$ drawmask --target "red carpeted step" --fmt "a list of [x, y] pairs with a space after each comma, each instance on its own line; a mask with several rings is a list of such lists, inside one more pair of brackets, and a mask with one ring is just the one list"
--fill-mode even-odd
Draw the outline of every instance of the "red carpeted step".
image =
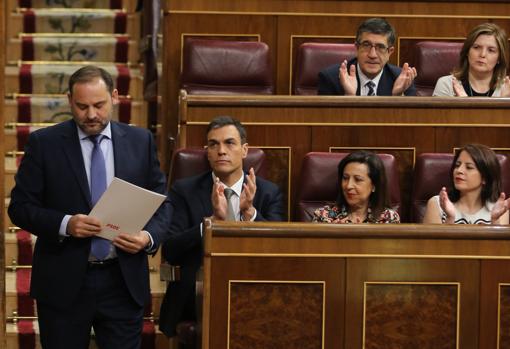
[[[53, 7], [78, 8], [85, 8], [83, 7], [92, 8], [100, 8], [121, 9], [126, 6], [133, 2], [128, 0], [97, 0], [93, 1], [87, 0], [73, 0], [69, 1], [53, 1]], [[48, 6], [48, 0], [17, 0], [18, 7], [25, 8], [39, 8]]]
[[[59, 63], [47, 64], [43, 62], [39, 63], [34, 62], [30, 64], [22, 63], [19, 67], [9, 66], [6, 67], [6, 94], [24, 94], [61, 95], [67, 93], [67, 88], [68, 80], [71, 74], [84, 65], [80, 63], [69, 63], [65, 62]], [[105, 63], [98, 65], [110, 73], [113, 77], [120, 95], [124, 95], [129, 96], [134, 99], [142, 99], [143, 95], [143, 78], [139, 69], [132, 69], [126, 65]]]
[[123, 34], [127, 32], [127, 14], [124, 10], [84, 9], [77, 10], [69, 9], [47, 8], [36, 9], [32, 8], [28, 9], [23, 9], [19, 12], [23, 15], [23, 33], [30, 33], [106, 33]]
[[5, 0], [6, 6], [6, 13], [14, 12], [19, 8], [45, 8], [49, 7], [56, 8], [68, 8], [79, 9], [84, 8], [107, 9], [123, 9], [128, 13], [132, 13], [137, 10], [138, 0], [60, 0], [55, 1], [43, 0]]
[[82, 9], [43, 8], [39, 9], [17, 9], [9, 14], [8, 19], [9, 24], [6, 29], [6, 38], [16, 38], [21, 33], [30, 34], [35, 33], [60, 34], [126, 34], [133, 38], [138, 38], [140, 34], [140, 18], [139, 14], [122, 10], [96, 9]]
[[36, 333], [34, 327], [33, 320], [19, 320], [17, 323], [18, 337], [18, 341], [19, 349], [36, 349]]
[[[87, 35], [51, 36], [47, 35], [41, 36], [24, 34], [20, 41], [20, 46], [21, 50], [19, 59], [25, 61], [76, 61], [99, 62], [109, 62], [128, 63], [129, 43], [128, 36], [124, 35], [112, 36], [114, 35], [91, 34]], [[132, 40], [131, 45], [135, 45]]]
[[[45, 94], [62, 94], [67, 92], [67, 88], [68, 80], [71, 74], [81, 67], [81, 65], [73, 64], [21, 64], [19, 71], [19, 93], [30, 94], [34, 93]], [[131, 76], [130, 70], [127, 66], [111, 64], [106, 65], [101, 65], [104, 69], [108, 71], [116, 81], [116, 87], [120, 95], [129, 95], [129, 91]]]

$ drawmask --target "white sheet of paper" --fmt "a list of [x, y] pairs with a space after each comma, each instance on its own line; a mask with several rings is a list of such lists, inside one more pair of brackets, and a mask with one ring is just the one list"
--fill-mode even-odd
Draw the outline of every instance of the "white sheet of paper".
[[137, 186], [115, 177], [114, 178], [107, 189], [88, 215], [97, 218], [103, 223], [103, 231], [97, 235], [110, 240], [122, 232], [127, 233], [135, 233], [140, 231], [154, 214], [161, 204], [165, 200], [166, 196]]

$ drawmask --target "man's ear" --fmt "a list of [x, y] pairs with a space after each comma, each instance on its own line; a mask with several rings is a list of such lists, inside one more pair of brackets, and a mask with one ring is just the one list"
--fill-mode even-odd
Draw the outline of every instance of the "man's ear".
[[249, 146], [248, 143], [245, 143], [242, 145], [243, 155], [242, 157], [243, 159], [247, 157], [248, 150]]
[[67, 92], [67, 94], [69, 105], [73, 104], [72, 103], [72, 96], [70, 92]]
[[389, 56], [391, 56], [395, 50], [395, 47], [393, 46], [391, 47], [389, 47], [388, 50]]
[[119, 96], [118, 91], [117, 89], [113, 89], [111, 96], [112, 96], [112, 104], [115, 105], [119, 103]]

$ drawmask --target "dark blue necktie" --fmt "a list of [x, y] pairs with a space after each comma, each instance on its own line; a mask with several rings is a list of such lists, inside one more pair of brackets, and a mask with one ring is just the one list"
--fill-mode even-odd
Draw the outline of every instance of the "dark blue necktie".
[[[91, 156], [90, 179], [91, 202], [93, 206], [95, 205], [106, 189], [107, 187], [106, 169], [104, 157], [100, 147], [100, 143], [105, 137], [99, 134], [100, 135], [95, 135], [89, 136], [90, 141], [94, 144]], [[91, 254], [99, 260], [105, 259], [109, 252], [110, 248], [110, 241], [99, 237], [92, 237]]]
[[368, 87], [368, 91], [367, 95], [370, 96], [375, 96], [375, 89], [374, 91], [375, 83], [372, 81], [368, 81], [366, 84], [367, 89]]

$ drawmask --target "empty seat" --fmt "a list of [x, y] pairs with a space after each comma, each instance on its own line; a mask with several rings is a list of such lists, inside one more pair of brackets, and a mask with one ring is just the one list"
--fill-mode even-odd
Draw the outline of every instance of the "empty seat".
[[183, 56], [183, 66], [181, 78], [181, 87], [190, 94], [274, 94], [273, 76], [268, 47], [265, 43], [259, 42], [229, 41], [189, 38], [184, 41]]
[[[349, 153], [311, 152], [305, 155], [302, 165], [300, 182], [297, 195], [296, 220], [306, 222], [312, 220], [313, 214], [316, 209], [335, 202], [339, 192], [338, 164]], [[395, 209], [399, 208], [401, 203], [399, 179], [397, 162], [394, 156], [390, 154], [377, 154], [381, 159], [384, 165], [388, 184], [388, 193], [390, 196], [390, 206]]]
[[349, 60], [356, 56], [356, 48], [354, 44], [336, 43], [302, 43], [298, 49], [294, 75], [293, 94], [298, 95], [317, 95], [318, 72], [334, 64], [340, 63], [344, 60]]
[[[170, 167], [169, 180], [169, 184], [172, 184], [175, 180], [196, 175], [211, 170], [207, 157], [207, 150], [204, 148], [182, 148], [175, 151], [173, 155], [173, 159]], [[247, 156], [243, 161], [243, 168], [246, 172], [253, 166], [256, 175], [265, 178], [267, 174], [266, 161], [265, 153], [260, 148], [249, 148]]]
[[414, 81], [417, 91], [417, 96], [431, 96], [437, 81], [441, 76], [449, 75], [457, 64], [459, 60], [459, 56], [463, 43], [459, 42], [429, 41], [422, 41], [415, 44], [415, 57], [416, 67], [418, 74]]
[[[422, 223], [428, 200], [432, 197], [439, 194], [442, 187], [448, 187], [450, 184], [450, 171], [454, 156], [452, 153], [422, 153], [417, 158], [415, 166], [411, 199], [411, 221], [417, 223]], [[506, 194], [510, 193], [510, 161], [505, 155], [497, 154], [501, 169], [503, 190]]]

